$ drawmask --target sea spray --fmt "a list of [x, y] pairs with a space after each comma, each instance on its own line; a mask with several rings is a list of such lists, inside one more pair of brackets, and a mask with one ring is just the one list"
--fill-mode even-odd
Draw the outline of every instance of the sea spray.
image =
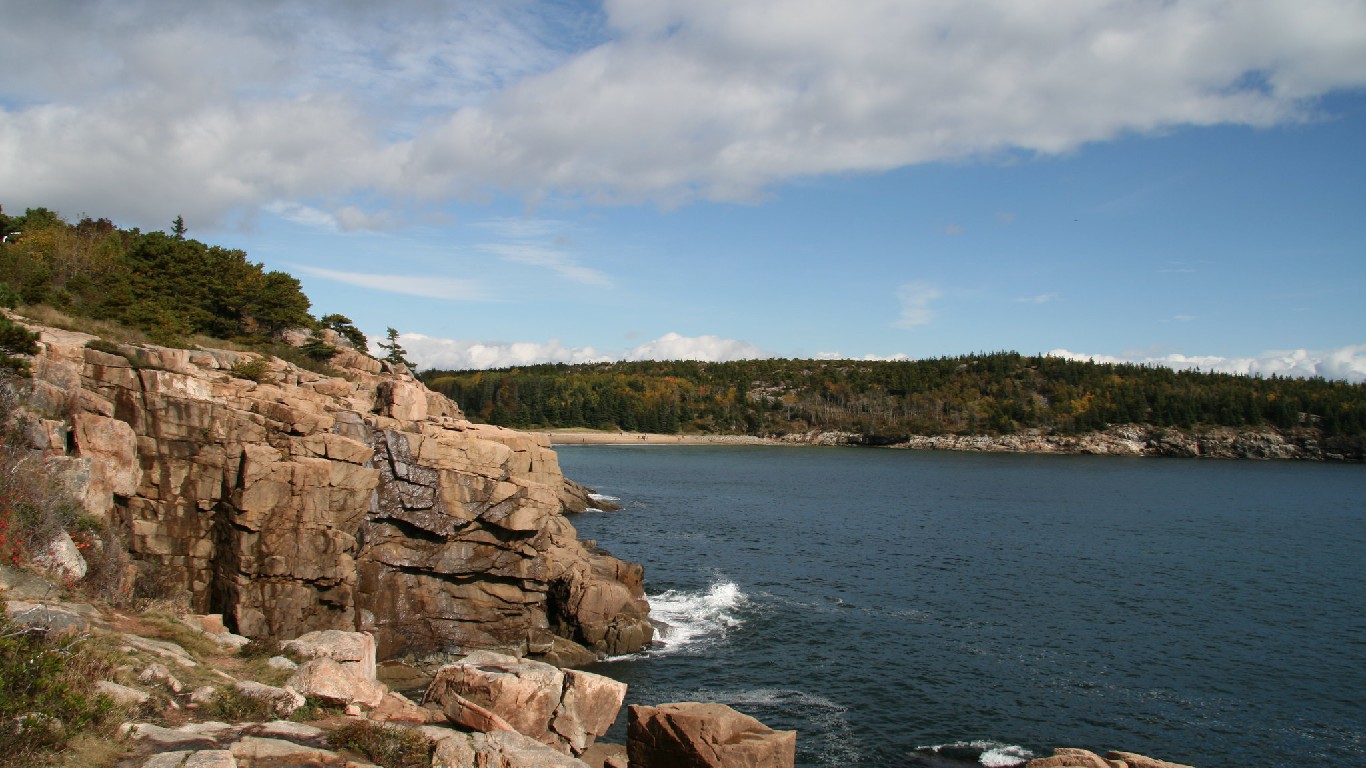
[[705, 591], [669, 590], [657, 595], [648, 595], [651, 619], [657, 627], [656, 646], [652, 653], [669, 654], [704, 648], [724, 640], [729, 632], [744, 623], [738, 612], [749, 600], [734, 581], [716, 581]]
[[915, 751], [921, 755], [931, 755], [944, 758], [946, 764], [980, 765], [984, 768], [1014, 768], [1024, 765], [1035, 756], [1030, 750], [1021, 746], [981, 740], [974, 741], [962, 741], [949, 744], [921, 747]]

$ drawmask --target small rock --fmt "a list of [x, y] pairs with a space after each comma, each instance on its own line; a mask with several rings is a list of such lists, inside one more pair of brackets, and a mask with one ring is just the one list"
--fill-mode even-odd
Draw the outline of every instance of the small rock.
[[96, 681], [95, 687], [98, 693], [106, 695], [116, 703], [122, 706], [131, 706], [140, 705], [150, 700], [150, 695], [140, 690], [109, 681]]
[[202, 686], [194, 690], [190, 696], [190, 704], [193, 706], [203, 706], [213, 702], [218, 698], [219, 694], [218, 690], [212, 686]]
[[44, 547], [33, 556], [33, 562], [56, 576], [70, 582], [76, 581], [86, 576], [88, 565], [69, 534], [63, 530]]
[[182, 666], [189, 667], [199, 666], [184, 648], [175, 643], [147, 638], [132, 634], [126, 633], [121, 636], [125, 643], [136, 649], [161, 655]]
[[263, 724], [254, 735], [269, 738], [283, 739], [298, 742], [316, 741], [321, 739], [327, 734], [320, 728], [302, 723], [281, 720]]
[[296, 690], [287, 687], [279, 688], [254, 681], [239, 681], [234, 684], [234, 688], [241, 694], [250, 698], [268, 703], [280, 717], [287, 717], [306, 703], [305, 696]]
[[287, 740], [247, 736], [232, 744], [230, 750], [234, 758], [254, 764], [288, 766], [338, 765], [345, 763], [337, 753], [316, 747], [297, 744]]
[[183, 768], [188, 757], [197, 753], [192, 750], [175, 750], [152, 755], [143, 763], [142, 768]]
[[238, 768], [238, 763], [230, 750], [201, 750], [190, 755], [184, 764], [184, 768]]
[[138, 680], [145, 684], [163, 684], [174, 693], [180, 693], [183, 687], [182, 683], [172, 675], [165, 665], [158, 663], [152, 663], [139, 675]]
[[266, 663], [268, 667], [279, 670], [288, 671], [293, 671], [299, 669], [299, 664], [284, 656], [272, 656]]

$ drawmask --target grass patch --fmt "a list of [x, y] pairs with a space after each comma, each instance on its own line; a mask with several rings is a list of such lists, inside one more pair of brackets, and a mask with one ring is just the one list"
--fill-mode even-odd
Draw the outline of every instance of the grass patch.
[[370, 721], [352, 721], [329, 731], [329, 742], [336, 748], [351, 750], [362, 755], [384, 768], [425, 768], [429, 766], [433, 747], [431, 742], [419, 732], [405, 728], [378, 724]]
[[30, 304], [19, 307], [15, 310], [22, 318], [36, 324], [54, 327], [93, 335], [110, 342], [140, 345], [150, 343], [148, 335], [140, 330], [114, 322], [86, 317], [75, 317], [47, 304]]
[[26, 768], [47, 763], [81, 734], [111, 735], [120, 711], [112, 700], [95, 692], [95, 681], [112, 676], [111, 658], [92, 645], [86, 637], [54, 636], [12, 625], [0, 605], [0, 768]]

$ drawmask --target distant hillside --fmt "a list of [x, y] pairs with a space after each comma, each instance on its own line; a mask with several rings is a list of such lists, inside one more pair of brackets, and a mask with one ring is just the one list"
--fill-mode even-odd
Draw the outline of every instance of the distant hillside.
[[1323, 436], [1356, 436], [1366, 431], [1366, 385], [1316, 379], [1261, 378], [1133, 365], [1100, 364], [1004, 352], [927, 360], [899, 362], [798, 360], [754, 360], [718, 363], [688, 361], [542, 365], [487, 371], [427, 371], [420, 376], [428, 386], [458, 401], [470, 417], [507, 427], [581, 427], [669, 433], [780, 435], [816, 430], [849, 432], [891, 439], [907, 435], [1006, 434], [1035, 429], [1064, 434], [1078, 434], [1130, 423], [1186, 429], [1212, 426], [1311, 429]]

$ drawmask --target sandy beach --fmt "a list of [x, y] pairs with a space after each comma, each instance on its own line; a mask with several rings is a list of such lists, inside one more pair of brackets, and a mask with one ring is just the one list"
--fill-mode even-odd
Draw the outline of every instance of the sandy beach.
[[718, 435], [677, 435], [631, 432], [615, 432], [584, 430], [534, 430], [549, 437], [551, 445], [691, 445], [734, 444], [768, 445], [776, 442], [768, 439], [750, 436]]

